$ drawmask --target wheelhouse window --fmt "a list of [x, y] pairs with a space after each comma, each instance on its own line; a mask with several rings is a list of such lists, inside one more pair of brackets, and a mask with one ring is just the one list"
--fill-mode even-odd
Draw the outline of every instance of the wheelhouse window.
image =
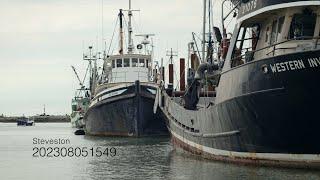
[[77, 105], [73, 104], [72, 107], [72, 111], [77, 111]]
[[281, 41], [281, 38], [280, 40], [282, 32], [285, 20], [285, 19], [284, 15], [282, 18], [281, 16], [278, 20], [277, 36], [277, 42]]
[[145, 67], [145, 59], [139, 59], [139, 67]]
[[112, 60], [112, 68], [115, 68], [115, 60]]
[[317, 15], [310, 10], [311, 9], [305, 8], [302, 13], [298, 14], [294, 14], [291, 24], [289, 34], [289, 38], [292, 39], [303, 39], [310, 38], [314, 36], [314, 32], [316, 23]]
[[124, 67], [130, 67], [130, 59], [126, 58], [124, 60]]
[[244, 63], [252, 61], [254, 56], [254, 52], [256, 49], [258, 42], [260, 34], [260, 25], [256, 24], [251, 24], [244, 26], [240, 29], [237, 40], [236, 45], [233, 51], [232, 59], [231, 63], [231, 67], [235, 67], [244, 64]]
[[284, 17], [277, 18], [277, 19], [273, 21], [272, 26], [272, 30], [271, 34], [270, 43], [272, 45], [276, 43], [281, 41], [281, 35], [284, 23], [285, 17], [283, 16]]
[[277, 25], [277, 20], [276, 20], [274, 21], [273, 21], [272, 25], [272, 29], [270, 41], [270, 44], [274, 44], [276, 42], [276, 38], [277, 36], [276, 37]]
[[132, 58], [132, 67], [137, 67], [138, 65], [138, 59], [136, 58]]
[[117, 68], [122, 67], [123, 67], [122, 64], [123, 66], [122, 61], [122, 59], [118, 59], [116, 60], [117, 62]]
[[270, 29], [269, 25], [266, 29], [265, 34], [265, 43], [268, 43], [269, 41], [269, 36], [270, 38], [269, 33]]

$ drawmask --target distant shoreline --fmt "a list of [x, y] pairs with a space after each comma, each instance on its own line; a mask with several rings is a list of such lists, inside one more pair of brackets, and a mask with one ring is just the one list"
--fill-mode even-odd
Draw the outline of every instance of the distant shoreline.
[[[70, 122], [70, 117], [65, 115], [66, 116], [35, 116], [29, 117], [30, 119], [35, 121], [35, 123], [66, 123]], [[0, 122], [3, 123], [16, 123], [16, 122], [20, 117], [0, 117]]]

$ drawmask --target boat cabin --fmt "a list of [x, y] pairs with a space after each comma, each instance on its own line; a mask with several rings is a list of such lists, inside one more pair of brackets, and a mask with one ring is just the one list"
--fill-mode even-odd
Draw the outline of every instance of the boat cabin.
[[256, 10], [239, 18], [235, 29], [233, 33], [233, 39], [231, 42], [227, 59], [231, 60], [227, 69], [232, 68], [254, 61], [268, 58], [287, 54], [305, 51], [315, 50], [320, 48], [319, 40], [320, 32], [320, 1], [310, 1], [312, 5], [297, 3], [287, 3], [275, 5]]
[[133, 54], [126, 54], [124, 55], [118, 55], [110, 56], [106, 61], [104, 65], [104, 72], [106, 76], [106, 82], [111, 83], [136, 82], [135, 81], [139, 80], [141, 82], [148, 82], [150, 81], [151, 73], [151, 56], [149, 55]]

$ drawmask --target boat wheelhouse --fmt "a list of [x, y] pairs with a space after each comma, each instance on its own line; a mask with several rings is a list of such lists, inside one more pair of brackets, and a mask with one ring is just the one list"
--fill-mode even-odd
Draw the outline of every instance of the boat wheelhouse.
[[[278, 5], [273, 5], [272, 7], [264, 8], [254, 11], [239, 19], [237, 23], [237, 28], [235, 28], [233, 35], [238, 37], [234, 39], [231, 45], [232, 52], [228, 58], [231, 59], [231, 68], [256, 60], [293, 53], [319, 49], [320, 17], [320, 8], [319, 10], [320, 1], [304, 1], [305, 3], [300, 2], [282, 3], [278, 1]], [[244, 4], [239, 11], [247, 6]], [[296, 63], [294, 67], [300, 68]]]
[[109, 83], [130, 82], [134, 82], [138, 80], [141, 82], [150, 82], [152, 76], [150, 60], [151, 60], [151, 55], [129, 54], [125, 55], [120, 55], [112, 56], [108, 58], [105, 64], [105, 69], [111, 69], [111, 71], [107, 72], [107, 78]]

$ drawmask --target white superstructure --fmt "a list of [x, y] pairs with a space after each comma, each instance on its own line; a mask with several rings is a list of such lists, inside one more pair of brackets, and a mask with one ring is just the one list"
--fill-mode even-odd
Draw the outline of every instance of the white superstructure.
[[104, 64], [105, 76], [105, 80], [109, 83], [131, 82], [134, 82], [138, 80], [141, 82], [149, 82], [152, 80], [151, 77], [152, 72], [151, 71], [151, 55], [131, 54], [126, 54], [124, 55], [117, 55], [111, 56], [106, 60]]

